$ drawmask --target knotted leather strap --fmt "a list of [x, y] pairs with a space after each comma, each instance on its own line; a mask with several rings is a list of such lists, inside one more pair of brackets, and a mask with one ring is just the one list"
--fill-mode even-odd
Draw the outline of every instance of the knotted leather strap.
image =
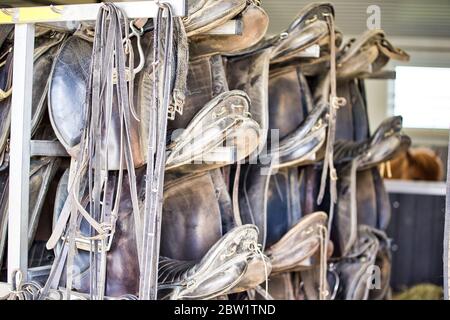
[[330, 106], [328, 124], [328, 129], [327, 140], [319, 194], [317, 201], [319, 205], [322, 201], [324, 196], [327, 174], [329, 170], [330, 184], [330, 202], [329, 217], [328, 232], [330, 235], [331, 224], [334, 212], [334, 206], [337, 200], [337, 189], [336, 185], [337, 175], [334, 165], [334, 146], [336, 126], [336, 112], [339, 107], [345, 105], [345, 98], [337, 98], [336, 71], [336, 52], [335, 37], [334, 18], [331, 14], [326, 14], [326, 17], [329, 29], [330, 37], [330, 70], [329, 74], [330, 88]]

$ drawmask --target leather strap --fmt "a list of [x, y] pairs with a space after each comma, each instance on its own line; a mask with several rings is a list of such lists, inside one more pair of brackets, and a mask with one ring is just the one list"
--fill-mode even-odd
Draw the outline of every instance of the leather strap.
[[[142, 248], [139, 253], [142, 261], [139, 288], [139, 299], [144, 300], [157, 300], [158, 271], [163, 193], [164, 174], [166, 157], [166, 143], [167, 125], [171, 86], [173, 43], [174, 24], [172, 9], [169, 3], [157, 2], [159, 8], [155, 24], [153, 61], [153, 101], [149, 116], [149, 133], [145, 193], [144, 218]], [[164, 54], [161, 56], [161, 35], [164, 39]], [[165, 25], [165, 30], [162, 30], [163, 18], [164, 13], [166, 14]], [[164, 81], [160, 88], [160, 80]]]

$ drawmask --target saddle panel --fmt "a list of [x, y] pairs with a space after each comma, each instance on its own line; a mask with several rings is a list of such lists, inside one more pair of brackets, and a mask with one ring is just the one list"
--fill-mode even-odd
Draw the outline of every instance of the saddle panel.
[[374, 183], [376, 195], [376, 201], [377, 215], [376, 213], [377, 219], [376, 228], [382, 230], [387, 230], [390, 221], [391, 215], [391, 206], [389, 196], [387, 192], [382, 178], [378, 169], [379, 168], [372, 168], [372, 172]]
[[287, 168], [280, 170], [270, 178], [269, 186], [267, 196], [267, 222], [269, 227], [267, 231], [266, 244], [269, 247], [280, 239], [290, 228], [296, 224], [302, 215], [298, 193], [299, 189], [298, 175], [297, 168]]
[[296, 300], [296, 295], [295, 297], [294, 291], [293, 278], [291, 273], [285, 272], [287, 273], [282, 273], [275, 275], [271, 275], [270, 280], [269, 292], [272, 297], [276, 300]]
[[9, 178], [8, 170], [2, 170], [0, 173], [0, 268], [3, 268], [3, 259], [7, 260], [5, 254], [7, 234], [8, 216]]
[[367, 111], [364, 100], [355, 79], [345, 80], [338, 81], [338, 86], [337, 88], [338, 96], [346, 98], [347, 103], [345, 106], [337, 110], [337, 115], [336, 140], [343, 140], [360, 142], [367, 139], [369, 136], [369, 126], [368, 122]]
[[161, 246], [160, 251], [162, 256], [178, 260], [197, 260], [202, 258], [206, 253], [222, 236], [222, 229], [221, 212], [218, 198], [221, 194], [226, 193], [226, 188], [224, 191], [224, 185], [215, 185], [210, 173], [206, 172], [196, 175], [188, 175], [177, 178], [166, 177], [164, 196], [164, 202], [162, 218]]
[[242, 223], [256, 225], [259, 231], [258, 242], [264, 248], [266, 247], [267, 227], [267, 198], [270, 180], [271, 165], [247, 164], [242, 166], [241, 171], [241, 177], [239, 180], [239, 188], [241, 191], [238, 198], [240, 215]]
[[[3, 153], [7, 145], [7, 141], [9, 137], [10, 130], [11, 114], [11, 95], [7, 95], [0, 99], [0, 119], [3, 119], [0, 122], [0, 149]], [[6, 60], [4, 66], [0, 70], [0, 89], [7, 93], [12, 87], [13, 65], [13, 51], [7, 54]]]
[[378, 216], [377, 211], [377, 196], [375, 187], [374, 182], [372, 168], [367, 170], [357, 172], [357, 192], [356, 196], [358, 217], [357, 218], [358, 224], [362, 224], [367, 225], [373, 227], [377, 227], [377, 220]]
[[74, 149], [80, 142], [81, 136], [85, 121], [83, 114], [86, 94], [86, 88], [89, 77], [91, 60], [92, 44], [77, 37], [72, 36], [63, 44], [54, 64], [51, 79], [48, 99], [49, 103], [49, 116], [56, 135], [58, 139], [65, 147], [69, 154], [74, 157], [77, 153]]
[[189, 123], [195, 115], [206, 103], [212, 99], [214, 95], [213, 91], [214, 87], [212, 65], [212, 60], [217, 57], [205, 57], [207, 58], [198, 59], [189, 63], [186, 86], [186, 97], [183, 109], [183, 114], [168, 122], [168, 132], [171, 132], [176, 129], [183, 129], [187, 127]]
[[297, 68], [291, 67], [281, 71], [272, 72], [269, 81], [269, 129], [279, 129], [279, 138], [282, 139], [295, 130], [302, 122], [310, 110], [311, 99], [309, 90], [303, 77]]
[[260, 129], [259, 132], [258, 149], [256, 151], [259, 153], [263, 148], [266, 143], [269, 127], [269, 101], [267, 89], [269, 85], [269, 73], [270, 51], [264, 50], [259, 52], [252, 52], [245, 55], [233, 57], [228, 57], [226, 65], [227, 79], [231, 89], [242, 90], [248, 94], [251, 102], [249, 110], [254, 120], [258, 123]]

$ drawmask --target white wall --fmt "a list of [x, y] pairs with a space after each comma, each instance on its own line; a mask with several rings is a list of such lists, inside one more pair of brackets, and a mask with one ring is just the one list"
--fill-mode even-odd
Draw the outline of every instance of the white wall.
[[[400, 65], [435, 67], [450, 67], [450, 40], [446, 39], [404, 38], [397, 38], [389, 37], [389, 40], [397, 47], [404, 49], [409, 53], [411, 58], [408, 63], [402, 63], [391, 61], [385, 69], [390, 70], [395, 70], [395, 66]], [[371, 130], [376, 129], [380, 122], [387, 117], [392, 115], [393, 110], [394, 92], [395, 80], [366, 79], [366, 91], [368, 103], [368, 109], [370, 126]], [[449, 130], [423, 129], [407, 129], [406, 127], [405, 131], [413, 140], [413, 144], [418, 145], [427, 145], [444, 146], [448, 145], [449, 137]]]

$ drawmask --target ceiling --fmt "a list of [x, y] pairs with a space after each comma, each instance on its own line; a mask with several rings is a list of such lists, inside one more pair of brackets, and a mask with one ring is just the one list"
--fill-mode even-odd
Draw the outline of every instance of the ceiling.
[[[333, 0], [334, 8], [335, 6], [337, 26], [345, 35], [356, 35], [365, 32], [368, 15], [366, 11], [369, 5], [377, 4], [381, 10], [381, 27], [389, 36], [402, 37], [441, 38], [450, 38], [450, 0], [431, 0], [427, 1], [419, 0], [380, 0], [376, 1], [372, 0]], [[312, 1], [298, 0], [262, 0], [262, 4], [270, 16], [270, 22], [269, 33], [277, 33], [284, 29], [302, 7]], [[64, 4], [101, 2], [94, 0], [0, 0], [0, 4], [7, 4], [13, 6], [60, 4]]]

